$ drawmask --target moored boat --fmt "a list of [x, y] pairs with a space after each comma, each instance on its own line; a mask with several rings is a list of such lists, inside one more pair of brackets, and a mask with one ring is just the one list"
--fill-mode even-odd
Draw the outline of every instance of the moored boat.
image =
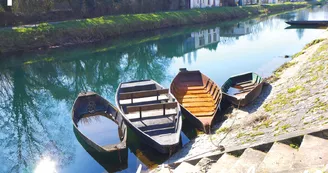
[[245, 106], [257, 98], [260, 94], [262, 90], [263, 84], [263, 79], [258, 74], [251, 72], [247, 72], [249, 73], [240, 74], [233, 76], [230, 77], [222, 86], [223, 95], [223, 99], [227, 100], [233, 104], [239, 106]]
[[128, 148], [122, 149], [112, 152], [100, 152], [96, 150], [84, 140], [84, 139], [80, 134], [76, 128], [74, 128], [74, 133], [78, 141], [87, 152], [109, 173], [114, 172], [118, 172], [124, 170], [128, 168]]
[[162, 153], [170, 153], [175, 151], [179, 147], [182, 122], [181, 113], [179, 105], [175, 100], [174, 96], [170, 94], [168, 89], [166, 89], [153, 80], [141, 80], [137, 81], [125, 82], [120, 84], [117, 90], [116, 97], [116, 104], [123, 116], [127, 125], [147, 144], [151, 147]]
[[180, 69], [180, 71], [174, 79], [171, 84], [170, 88], [170, 92], [176, 97], [182, 108], [184, 116], [191, 122], [199, 129], [205, 131], [203, 132], [209, 133], [210, 128], [217, 113], [220, 107], [222, 96], [221, 88], [218, 85], [205, 75], [198, 71], [188, 71], [185, 69]]
[[294, 26], [317, 26], [315, 27], [322, 26], [328, 26], [328, 22], [327, 20], [323, 20], [319, 21], [319, 20], [317, 21], [314, 20], [310, 21], [286, 21], [287, 24]]
[[[81, 92], [78, 96], [74, 103], [72, 110], [72, 116], [73, 126], [74, 130], [83, 141], [95, 151], [100, 152], [110, 152], [112, 153], [119, 152], [122, 150], [126, 150], [127, 128], [125, 124], [122, 116], [120, 112], [112, 105], [105, 99], [99, 95], [93, 92]], [[95, 118], [99, 117], [101, 116], [111, 120], [118, 126], [118, 131], [119, 137], [120, 142], [115, 144], [101, 145], [92, 140], [79, 129], [78, 122], [86, 122], [91, 121]], [[120, 156], [120, 153], [116, 154]]]

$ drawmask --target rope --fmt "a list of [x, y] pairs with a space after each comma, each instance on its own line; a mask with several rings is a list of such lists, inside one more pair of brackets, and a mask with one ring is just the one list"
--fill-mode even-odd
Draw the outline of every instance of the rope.
[[[204, 152], [189, 158], [188, 159], [194, 158], [201, 155], [214, 151], [218, 149], [221, 151], [222, 147], [223, 149], [225, 148], [221, 145], [220, 145], [222, 142], [227, 136], [231, 130], [231, 129], [235, 122], [237, 116], [235, 116], [233, 121], [229, 128], [230, 129], [225, 135], [219, 142], [218, 144], [215, 144], [212, 139], [212, 135], [213, 135], [211, 132], [211, 128], [209, 128], [210, 138], [210, 142], [211, 140], [212, 146], [213, 144], [216, 148], [209, 151]], [[241, 100], [239, 100], [238, 107], [237, 107], [239, 110]]]
[[[225, 135], [219, 142], [218, 144], [215, 144], [212, 139], [212, 135], [213, 135], [211, 131], [211, 129], [209, 126], [209, 134], [210, 140], [213, 146], [214, 145], [216, 148], [209, 151], [204, 152], [196, 155], [192, 157], [187, 158], [190, 159], [191, 159], [204, 154], [214, 151], [218, 149], [221, 151], [222, 147], [223, 149], [225, 148], [221, 145], [220, 145], [222, 142], [227, 136], [231, 130], [231, 129], [235, 122], [237, 116], [235, 116], [233, 121], [229, 128], [230, 129]], [[167, 160], [168, 164], [171, 157], [171, 149], [170, 147], [169, 158], [169, 159]], [[240, 107], [240, 104], [241, 100], [239, 100], [237, 109], [241, 108]], [[168, 166], [169, 171], [172, 172], [173, 172], [170, 166]]]

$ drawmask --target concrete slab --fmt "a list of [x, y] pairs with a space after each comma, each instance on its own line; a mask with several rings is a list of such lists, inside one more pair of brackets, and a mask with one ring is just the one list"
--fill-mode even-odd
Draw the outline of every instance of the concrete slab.
[[263, 161], [258, 168], [256, 172], [263, 172], [267, 173], [276, 172], [281, 172], [285, 170], [291, 170], [293, 161], [295, 160], [295, 156], [297, 152], [297, 150], [285, 144], [284, 144], [277, 142], [273, 144], [273, 145], [269, 151], [266, 155]]
[[228, 172], [231, 173], [241, 173], [254, 172], [261, 163], [265, 157], [266, 155], [267, 154], [261, 151], [250, 148], [249, 148], [244, 151], [244, 152], [239, 158], [238, 160]]
[[199, 167], [195, 166], [185, 162], [181, 163], [173, 172], [174, 173], [199, 173], [200, 171]]
[[237, 161], [238, 159], [238, 157], [233, 156], [229, 154], [225, 153], [221, 158], [219, 158], [217, 162], [213, 164], [211, 169], [210, 169], [208, 173], [224, 173], [228, 172]]
[[299, 169], [300, 168], [310, 168], [316, 166], [325, 166], [328, 162], [328, 140], [317, 137], [310, 135], [305, 135], [303, 139], [302, 143], [296, 156], [296, 158], [293, 164], [293, 168]]

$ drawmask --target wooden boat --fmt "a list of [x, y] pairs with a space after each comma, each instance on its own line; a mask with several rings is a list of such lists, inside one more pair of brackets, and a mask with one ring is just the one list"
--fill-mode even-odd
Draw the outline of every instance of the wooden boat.
[[222, 96], [221, 88], [214, 82], [209, 78], [203, 74], [199, 71], [188, 71], [185, 69], [180, 69], [180, 71], [176, 76], [171, 84], [170, 90], [172, 94], [176, 97], [182, 108], [184, 116], [191, 122], [199, 129], [204, 131], [208, 133], [216, 114], [220, 107]]
[[128, 168], [128, 148], [124, 149], [118, 150], [118, 152], [100, 152], [96, 150], [90, 145], [86, 142], [84, 138], [82, 137], [77, 129], [78, 128], [74, 128], [74, 133], [77, 139], [84, 149], [109, 173], [113, 172], [117, 172], [125, 170]]
[[[122, 116], [120, 112], [112, 105], [108, 101], [97, 94], [93, 92], [81, 92], [78, 96], [74, 103], [72, 110], [72, 114], [73, 126], [75, 132], [93, 149], [98, 152], [108, 152], [117, 153], [117, 155], [120, 155], [121, 150], [127, 150], [126, 144], [127, 136], [127, 128], [125, 124]], [[105, 117], [111, 120], [116, 123], [118, 127], [118, 131], [120, 138], [120, 143], [103, 146], [98, 145], [98, 144], [85, 135], [79, 130], [78, 123], [80, 121], [88, 121], [88, 119], [92, 119], [95, 115], [99, 116], [100, 115]]]
[[222, 87], [223, 95], [223, 99], [227, 100], [233, 104], [239, 106], [245, 106], [251, 102], [258, 97], [262, 90], [263, 84], [263, 80], [260, 76], [255, 73], [252, 72], [248, 72], [250, 73], [246, 73], [237, 75], [231, 77], [224, 83]]
[[286, 23], [290, 25], [299, 26], [328, 26], [328, 21], [316, 21], [312, 20], [314, 21], [287, 21]]
[[161, 85], [152, 80], [143, 80], [139, 81], [136, 81], [121, 83], [117, 89], [116, 98], [116, 103], [125, 120], [126, 124], [147, 144], [162, 153], [171, 153], [178, 148], [180, 141], [180, 136], [182, 123], [182, 119], [179, 104], [175, 102], [175, 98], [170, 94], [168, 89], [164, 89]]

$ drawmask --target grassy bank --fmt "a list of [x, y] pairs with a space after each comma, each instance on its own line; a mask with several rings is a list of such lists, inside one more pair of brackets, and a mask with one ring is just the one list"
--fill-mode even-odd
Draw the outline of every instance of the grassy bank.
[[306, 3], [287, 3], [281, 4], [259, 6], [235, 7], [224, 7], [204, 9], [197, 9], [180, 11], [164, 12], [144, 14], [109, 16], [89, 19], [66, 21], [53, 24], [43, 23], [35, 27], [17, 27], [0, 29], [0, 52], [7, 52], [33, 49], [41, 47], [48, 47], [58, 45], [78, 44], [102, 40], [109, 37], [116, 36], [127, 33], [151, 30], [162, 28], [209, 22], [214, 21], [224, 21], [245, 18], [255, 15], [274, 13], [305, 7], [309, 4]]

